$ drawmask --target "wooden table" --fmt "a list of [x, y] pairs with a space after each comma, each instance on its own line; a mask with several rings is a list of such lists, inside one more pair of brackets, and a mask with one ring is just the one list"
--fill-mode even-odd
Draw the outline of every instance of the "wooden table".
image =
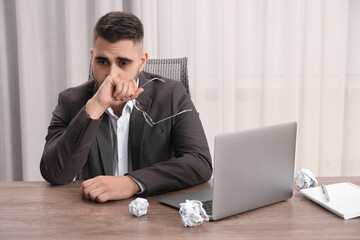
[[[102, 204], [89, 201], [80, 198], [79, 191], [80, 182], [76, 182], [63, 186], [51, 186], [45, 182], [0, 182], [0, 240], [18, 239], [145, 239], [236, 239], [299, 239], [303, 240], [314, 239], [360, 239], [360, 218], [344, 220], [313, 203], [294, 190], [294, 197], [290, 200], [214, 222], [205, 222], [196, 228], [185, 228], [182, 222], [178, 211], [158, 203], [159, 199], [175, 193], [169, 193], [147, 198], [150, 204], [148, 214], [139, 218], [131, 215], [128, 210], [128, 205], [132, 199], [110, 202]], [[326, 184], [347, 181], [360, 185], [360, 177], [345, 177], [337, 178], [318, 178], [320, 184]], [[182, 192], [211, 186], [210, 182], [193, 188], [180, 191]]]

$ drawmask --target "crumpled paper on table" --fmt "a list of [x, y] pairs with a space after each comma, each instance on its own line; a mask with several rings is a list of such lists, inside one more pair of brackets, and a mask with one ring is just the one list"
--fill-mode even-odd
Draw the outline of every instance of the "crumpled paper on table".
[[181, 206], [179, 212], [181, 216], [182, 220], [183, 223], [185, 227], [194, 227], [200, 225], [204, 220], [209, 222], [209, 218], [201, 202], [197, 200], [186, 200], [185, 204], [184, 202], [179, 205]]
[[313, 173], [308, 169], [303, 169], [300, 171], [298, 171], [295, 177], [295, 183], [297, 190], [310, 188], [318, 186], [318, 182]]
[[136, 216], [139, 217], [144, 215], [147, 214], [147, 210], [148, 210], [149, 203], [146, 199], [138, 197], [129, 204], [129, 209], [130, 213], [131, 213]]

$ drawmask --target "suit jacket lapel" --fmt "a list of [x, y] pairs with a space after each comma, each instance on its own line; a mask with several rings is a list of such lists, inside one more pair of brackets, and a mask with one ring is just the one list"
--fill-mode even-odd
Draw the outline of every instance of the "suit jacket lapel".
[[96, 136], [99, 145], [99, 149], [103, 166], [105, 174], [106, 175], [113, 175], [113, 155], [112, 144], [110, 134], [109, 124], [108, 120], [108, 116], [105, 112], [105, 114], [103, 114], [103, 118], [100, 124], [99, 131], [97, 137]]
[[[98, 143], [98, 148], [100, 153], [102, 165], [104, 172], [105, 175], [113, 175], [113, 155], [112, 144], [110, 134], [109, 124], [108, 120], [108, 116], [105, 112], [102, 116], [102, 119], [100, 125], [99, 130], [97, 134], [96, 139]], [[99, 88], [95, 82], [94, 86], [93, 95], [96, 93]]]
[[[130, 120], [129, 139], [129, 151], [131, 158], [132, 170], [140, 169], [141, 165], [141, 161], [142, 145], [144, 129], [145, 125], [147, 125], [143, 116], [142, 112], [138, 111], [134, 106], [131, 116]], [[144, 91], [137, 99], [143, 109], [148, 113], [152, 102], [149, 92]], [[143, 85], [147, 80], [143, 73], [140, 73], [139, 78], [139, 86]]]

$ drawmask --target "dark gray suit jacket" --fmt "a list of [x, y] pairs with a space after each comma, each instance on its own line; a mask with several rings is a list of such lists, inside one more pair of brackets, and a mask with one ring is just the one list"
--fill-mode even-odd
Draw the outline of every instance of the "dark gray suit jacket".
[[[146, 185], [143, 195], [147, 195], [176, 190], [205, 182], [210, 179], [212, 172], [211, 158], [207, 142], [199, 116], [190, 98], [180, 81], [166, 79], [165, 83], [155, 81], [145, 86], [144, 91], [137, 99], [142, 106], [155, 121], [159, 120], [189, 108], [193, 110], [151, 127], [147, 125], [142, 114], [134, 108], [130, 118], [129, 141], [129, 153], [131, 160], [132, 172], [127, 173]], [[99, 175], [113, 175], [113, 156], [108, 117], [106, 113], [98, 120], [92, 120], [86, 112], [84, 107], [86, 103], [94, 94], [98, 88], [93, 80], [76, 87], [67, 89], [59, 94], [58, 104], [53, 113], [40, 166], [42, 176], [49, 182], [56, 185], [69, 183], [78, 175], [81, 180], [92, 178]], [[139, 75], [140, 86], [156, 75], [143, 72]]]

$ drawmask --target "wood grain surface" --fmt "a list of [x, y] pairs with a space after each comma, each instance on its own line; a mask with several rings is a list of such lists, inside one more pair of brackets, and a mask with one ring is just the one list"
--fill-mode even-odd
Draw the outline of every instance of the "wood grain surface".
[[[185, 228], [177, 210], [163, 205], [157, 201], [161, 198], [166, 197], [180, 192], [191, 191], [211, 186], [211, 182], [188, 189], [147, 198], [150, 204], [147, 215], [138, 218], [129, 213], [128, 205], [134, 198], [121, 201], [114, 201], [101, 204], [82, 199], [79, 192], [80, 182], [76, 182], [63, 186], [52, 186], [45, 182], [0, 182], [0, 240], [17, 239], [169, 239], [300, 239], [360, 239], [360, 218], [344, 220], [319, 206], [301, 195], [294, 188], [294, 196], [289, 200], [244, 213], [215, 222], [205, 222], [199, 226], [192, 228]], [[320, 184], [327, 184], [348, 181], [360, 185], [360, 177], [332, 177], [330, 178], [318, 178]]]

